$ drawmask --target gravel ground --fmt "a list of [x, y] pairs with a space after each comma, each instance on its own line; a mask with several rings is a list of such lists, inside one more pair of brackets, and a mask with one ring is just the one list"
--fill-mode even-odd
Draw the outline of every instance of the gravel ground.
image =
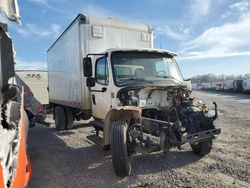
[[93, 128], [86, 122], [76, 123], [73, 130], [58, 132], [56, 131], [52, 119], [48, 118], [52, 125], [48, 128], [42, 125], [38, 125], [34, 128], [30, 129], [28, 141], [28, 150], [30, 157], [33, 170], [33, 176], [30, 185], [31, 188], [49, 188], [116, 187], [221, 187], [250, 187], [250, 100], [250, 95], [194, 91], [192, 96], [210, 104], [213, 100], [217, 102], [220, 113], [219, 119], [215, 122], [216, 126], [222, 129], [222, 133], [214, 141], [214, 145], [210, 154], [204, 157], [200, 157], [193, 154], [189, 145], [184, 145], [183, 150], [179, 151], [172, 149], [168, 154], [163, 154], [162, 152], [144, 155], [138, 154], [132, 158], [132, 172], [130, 176], [126, 178], [118, 178], [114, 173], [112, 166], [112, 162], [109, 153], [103, 152], [101, 147], [94, 144], [85, 137], [92, 134]]

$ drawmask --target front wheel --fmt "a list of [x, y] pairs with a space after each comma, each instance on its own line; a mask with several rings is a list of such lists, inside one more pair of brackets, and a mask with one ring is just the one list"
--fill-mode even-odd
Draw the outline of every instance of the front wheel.
[[111, 133], [111, 151], [113, 166], [114, 170], [117, 176], [124, 177], [129, 175], [131, 171], [131, 166], [128, 154], [127, 147], [127, 138], [126, 140], [127, 134], [127, 126], [126, 122], [122, 121], [117, 121], [113, 123]]
[[193, 144], [190, 144], [192, 149], [195, 154], [204, 156], [210, 153], [212, 148], [213, 141], [212, 138], [211, 139], [204, 141]]

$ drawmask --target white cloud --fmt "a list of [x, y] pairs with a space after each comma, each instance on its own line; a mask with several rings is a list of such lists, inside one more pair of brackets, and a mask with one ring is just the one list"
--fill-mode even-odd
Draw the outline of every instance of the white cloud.
[[250, 35], [250, 13], [243, 13], [240, 17], [236, 22], [232, 23], [226, 23], [220, 26], [207, 29], [205, 32], [196, 38], [188, 42], [182, 44], [184, 48], [178, 53], [185, 58], [205, 58], [216, 57], [237, 56], [250, 55], [250, 51], [241, 49], [250, 49], [249, 37]]
[[240, 1], [242, 2], [238, 2], [234, 4], [230, 5], [230, 8], [233, 10], [237, 10], [241, 12], [247, 11], [250, 7], [250, 2], [248, 1]]
[[221, 15], [221, 18], [226, 18], [232, 15], [232, 12], [231, 11], [227, 11]]
[[50, 30], [46, 30], [40, 27], [35, 24], [27, 24], [26, 27], [27, 25], [27, 30], [33, 34], [34, 34], [41, 37], [49, 36], [51, 33], [51, 31]]
[[58, 37], [60, 33], [61, 28], [60, 25], [53, 23], [52, 22], [49, 29], [45, 29], [40, 27], [35, 24], [27, 24], [24, 26], [16, 26], [15, 29], [18, 33], [24, 36], [28, 36], [35, 35], [39, 37], [47, 37], [51, 36], [54, 37]]
[[23, 36], [27, 36], [26, 37], [30, 35], [30, 33], [27, 28], [19, 26], [17, 26], [16, 28], [15, 26], [15, 31]]
[[180, 29], [179, 27], [180, 32], [182, 32], [184, 34], [189, 35], [190, 33], [191, 27], [185, 27], [184, 24], [181, 24]]
[[18, 59], [16, 59], [15, 62], [16, 62], [15, 67], [16, 70], [47, 70], [47, 64], [46, 62], [30, 61], [26, 61]]
[[[65, 0], [59, 0], [55, 1], [47, 0], [28, 0], [29, 2], [34, 3], [38, 5], [41, 5], [47, 8], [53, 10], [51, 11], [56, 11], [64, 14], [68, 14], [69, 12], [61, 10], [57, 5], [61, 4], [65, 2]], [[54, 4], [50, 4], [53, 2], [54, 2]]]
[[192, 52], [187, 55], [188, 54], [182, 55], [184, 54], [180, 54], [178, 57], [179, 60], [195, 59], [199, 59], [216, 58], [230, 57], [245, 56], [250, 56], [250, 51], [238, 52], [233, 52], [221, 53], [216, 51], [212, 52], [211, 51], [209, 52], [204, 52], [201, 51], [197, 52]]
[[61, 32], [61, 26], [57, 24], [51, 24], [51, 32], [54, 33], [55, 36], [59, 36]]
[[226, 18], [230, 16], [236, 15], [236, 16], [249, 11], [250, 9], [250, 2], [248, 1], [240, 1], [242, 2], [238, 2], [233, 4], [229, 6], [229, 10], [228, 10], [223, 14], [221, 16], [222, 18]]
[[108, 11], [108, 10], [98, 6], [92, 5], [87, 5], [89, 6], [85, 6], [82, 10], [82, 13], [85, 15], [90, 16], [105, 17], [117, 17], [117, 15], [110, 11]]
[[178, 40], [180, 41], [188, 39], [189, 35], [189, 28], [185, 28], [182, 26], [181, 25], [180, 32], [176, 32], [171, 29], [168, 25], [165, 25], [157, 28], [156, 29], [155, 33], [158, 34], [164, 35], [172, 39]]
[[192, 2], [191, 0], [191, 4], [189, 10], [189, 11], [192, 16], [192, 18], [196, 19], [200, 19], [205, 16], [206, 16], [210, 13], [211, 7], [211, 0], [193, 0]]
[[34, 3], [41, 4], [47, 6], [48, 4], [48, 0], [27, 0]]

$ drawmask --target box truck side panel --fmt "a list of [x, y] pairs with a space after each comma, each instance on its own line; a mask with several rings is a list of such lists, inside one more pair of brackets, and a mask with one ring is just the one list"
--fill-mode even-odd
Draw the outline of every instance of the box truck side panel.
[[89, 17], [90, 24], [86, 25], [88, 32], [88, 36], [89, 41], [88, 46], [88, 51], [92, 53], [99, 53], [111, 48], [151, 48], [153, 43], [152, 42], [152, 30], [149, 26], [140, 24], [131, 24], [121, 20], [113, 19], [109, 18], [105, 19], [100, 19], [92, 17]]
[[80, 40], [83, 40], [82, 35], [80, 38], [80, 34], [79, 23], [77, 19], [64, 33], [54, 44], [48, 51], [48, 69], [49, 91], [49, 99], [51, 103], [60, 104], [77, 108], [85, 109], [87, 108], [84, 104], [84, 98], [86, 98], [86, 92], [83, 92], [83, 83], [82, 85], [83, 78], [82, 61], [80, 45]]

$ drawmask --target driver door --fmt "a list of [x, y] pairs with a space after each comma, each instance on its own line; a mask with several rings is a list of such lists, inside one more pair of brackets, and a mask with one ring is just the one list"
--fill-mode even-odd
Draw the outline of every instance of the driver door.
[[95, 63], [95, 79], [96, 83], [94, 87], [91, 88], [91, 95], [92, 109], [93, 117], [99, 119], [104, 120], [111, 107], [111, 90], [109, 78], [109, 69], [107, 61], [107, 59], [105, 56], [97, 59]]

